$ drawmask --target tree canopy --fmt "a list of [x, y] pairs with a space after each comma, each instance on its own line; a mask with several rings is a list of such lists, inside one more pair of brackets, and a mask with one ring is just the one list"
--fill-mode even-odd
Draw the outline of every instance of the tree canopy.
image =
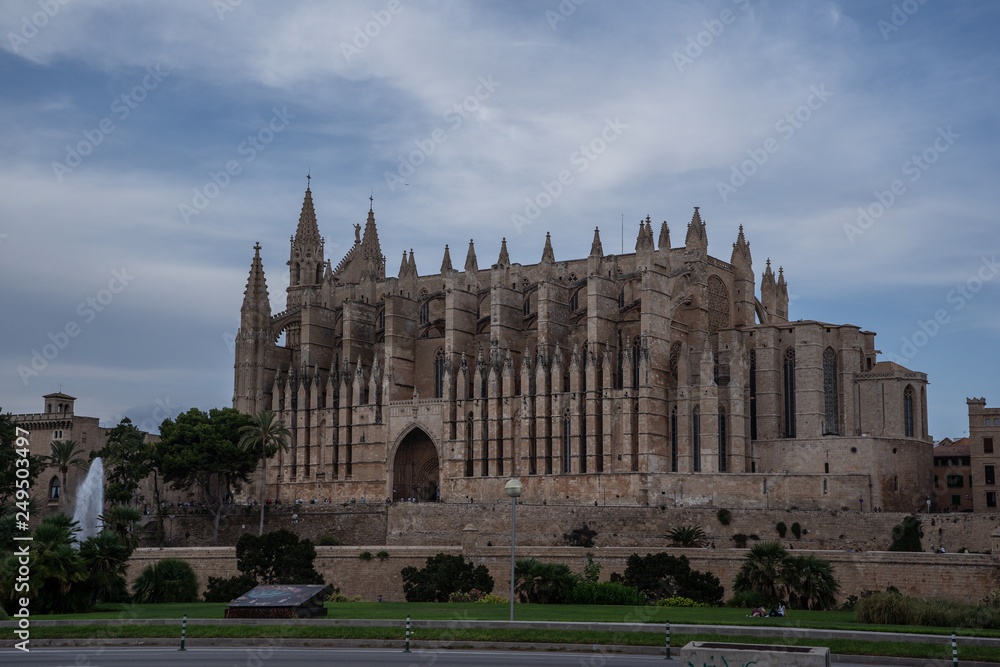
[[231, 408], [213, 409], [206, 413], [195, 407], [173, 419], [165, 419], [160, 426], [161, 440], [156, 446], [156, 463], [165, 481], [175, 488], [185, 490], [200, 489], [209, 510], [214, 515], [213, 545], [217, 545], [219, 524], [226, 511], [227, 499], [233, 492], [234, 485], [248, 483], [257, 466], [259, 455], [240, 446], [240, 428], [251, 424], [251, 417]]
[[400, 573], [404, 582], [403, 588], [407, 602], [446, 602], [452, 592], [467, 592], [475, 588], [485, 593], [491, 593], [494, 587], [494, 581], [485, 565], [476, 566], [472, 563], [466, 561], [462, 555], [452, 555], [440, 553], [432, 557], [428, 557], [424, 568], [418, 569], [412, 566], [404, 567]]
[[46, 463], [44, 456], [27, 455], [29, 473], [27, 478], [18, 478], [16, 460], [22, 458], [16, 448], [17, 432], [17, 425], [12, 414], [0, 412], [0, 514], [10, 509], [12, 499], [15, 495], [18, 487], [18, 479], [28, 479], [27, 488], [31, 488], [45, 467]]
[[156, 449], [153, 443], [146, 443], [144, 433], [126, 417], [121, 420], [119, 424], [109, 431], [105, 446], [94, 453], [92, 457], [101, 457], [104, 465], [106, 486], [105, 497], [107, 501], [117, 504], [130, 503], [141, 482], [153, 472]]

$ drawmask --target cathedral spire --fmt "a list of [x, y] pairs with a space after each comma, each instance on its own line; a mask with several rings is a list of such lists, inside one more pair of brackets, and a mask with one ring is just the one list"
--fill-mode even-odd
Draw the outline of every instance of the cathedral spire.
[[474, 247], [474, 241], [470, 239], [465, 266], [465, 272], [473, 275], [478, 271], [478, 267], [476, 255]]
[[505, 236], [502, 240], [502, 244], [498, 260], [498, 265], [502, 267], [505, 266], [510, 266], [510, 260], [506, 242]]
[[410, 249], [408, 264], [408, 270], [413, 278], [417, 278], [418, 274], [415, 263], [415, 258], [413, 248]]
[[452, 265], [448, 244], [445, 247], [440, 273], [444, 275], [453, 268]]
[[599, 233], [599, 228], [595, 227], [594, 237], [592, 242], [592, 246], [590, 252], [590, 257], [598, 257], [598, 258], [603, 256], [603, 250], [601, 241]]
[[404, 278], [408, 270], [407, 252], [404, 250], [402, 253], [402, 258], [397, 278]]
[[554, 263], [554, 254], [552, 246], [551, 241], [550, 233], [547, 232], [541, 260], [543, 262], [550, 262]]
[[685, 241], [685, 246], [689, 248], [696, 246], [707, 248], [707, 243], [706, 226], [700, 215], [699, 207], [696, 206], [690, 222], [687, 229], [687, 233]]
[[302, 242], [319, 240], [319, 232], [311, 192], [308, 186], [305, 193], [297, 229], [294, 240]]
[[670, 250], [670, 237], [669, 228], [666, 221], [663, 221], [660, 229], [658, 243], [658, 249], [661, 250]]
[[745, 238], [742, 225], [740, 225], [737, 240], [733, 245], [733, 249], [731, 257], [731, 263], [735, 265], [739, 263], [749, 267], [751, 264], [751, 256], [749, 244]]
[[370, 203], [370, 208], [364, 230], [363, 236], [360, 242], [362, 263], [362, 277], [368, 277], [376, 281], [385, 279], [385, 259], [381, 251], [378, 233], [372, 208], [373, 204], [373, 199]]
[[263, 311], [268, 319], [270, 315], [270, 309], [268, 292], [260, 254], [261, 247], [259, 242], [254, 245], [255, 254], [251, 266], [244, 295], [243, 305], [241, 310], [244, 314], [253, 311]]

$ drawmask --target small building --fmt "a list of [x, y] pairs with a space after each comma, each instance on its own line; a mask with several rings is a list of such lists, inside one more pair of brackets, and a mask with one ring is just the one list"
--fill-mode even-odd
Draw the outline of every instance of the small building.
[[322, 604], [328, 596], [328, 587], [324, 585], [260, 585], [230, 603], [225, 610], [225, 618], [307, 618], [327, 615], [327, 610]]
[[986, 398], [968, 398], [967, 402], [969, 411], [969, 441], [971, 472], [971, 478], [976, 482], [974, 492], [969, 491], [973, 499], [973, 505], [976, 511], [997, 511], [997, 501], [996, 471], [1000, 465], [1000, 452], [995, 449], [994, 443], [1000, 442], [1000, 408], [986, 408]]
[[934, 487], [936, 506], [937, 511], [960, 511], [973, 509], [972, 481], [973, 481], [970, 453], [969, 438], [965, 438], [955, 441], [945, 438], [933, 449]]
[[[77, 415], [75, 409], [76, 397], [60, 392], [43, 395], [44, 411], [39, 413], [13, 414], [13, 420], [19, 427], [28, 431], [29, 449], [33, 456], [50, 456], [52, 441], [75, 441], [80, 452], [79, 458], [89, 462], [90, 455], [104, 447], [110, 429], [99, 425], [99, 418]], [[62, 477], [56, 468], [50, 467], [43, 470], [31, 491], [41, 511], [31, 513], [37, 517], [60, 512], [72, 517], [77, 488], [83, 483], [90, 465], [83, 467], [71, 467], [66, 476], [64, 490]], [[146, 504], [152, 503], [151, 482], [139, 486], [135, 500], [141, 511]], [[144, 433], [146, 440], [158, 440], [160, 436]]]

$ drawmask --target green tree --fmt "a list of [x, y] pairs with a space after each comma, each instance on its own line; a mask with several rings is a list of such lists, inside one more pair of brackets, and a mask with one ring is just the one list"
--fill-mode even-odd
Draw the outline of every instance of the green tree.
[[757, 542], [752, 546], [734, 580], [734, 591], [739, 592], [755, 591], [760, 594], [767, 604], [773, 605], [787, 596], [788, 589], [786, 583], [786, 561], [789, 557], [788, 551], [778, 542]]
[[413, 566], [404, 567], [400, 573], [402, 577], [405, 597], [408, 602], [446, 602], [452, 592], [467, 592], [475, 588], [485, 593], [492, 593], [495, 582], [484, 565], [475, 566], [472, 562], [466, 562], [463, 556], [440, 553], [432, 557], [428, 557], [424, 568], [419, 569]]
[[923, 536], [923, 531], [921, 527], [921, 521], [916, 517], [911, 515], [904, 518], [901, 524], [894, 526], [891, 533], [892, 541], [888, 551], [918, 552], [922, 551], [921, 539]]
[[61, 491], [63, 495], [64, 507], [71, 512], [71, 499], [68, 492], [67, 475], [71, 467], [83, 468], [87, 467], [87, 461], [79, 456], [84, 451], [78, 448], [78, 444], [72, 440], [55, 440], [50, 443], [51, 454], [46, 457], [47, 467], [55, 467], [61, 476]]
[[[17, 445], [18, 431], [12, 414], [0, 412], [0, 513], [6, 513], [12, 506], [11, 500], [16, 497], [22, 511], [29, 506], [25, 503], [30, 503], [29, 490], [46, 466], [45, 457], [29, 454], [26, 447]], [[28, 477], [17, 477], [18, 468], [27, 468]], [[26, 460], [28, 465], [18, 464], [18, 460]], [[11, 543], [5, 542], [2, 549]], [[26, 437], [22, 429], [21, 436]]]
[[664, 598], [675, 596], [687, 597], [695, 601], [715, 605], [721, 604], [725, 589], [718, 578], [713, 574], [692, 569], [686, 556], [675, 557], [662, 552], [641, 557], [635, 553], [627, 558], [624, 576], [617, 573], [611, 574], [611, 580], [620, 582], [637, 589], [651, 602]]
[[128, 597], [128, 588], [126, 578], [127, 565], [132, 549], [121, 541], [119, 536], [110, 530], [104, 530], [81, 543], [79, 552], [87, 570], [87, 577], [81, 586], [89, 592], [88, 608], [100, 603], [112, 603], [125, 601]]
[[581, 580], [579, 576], [572, 573], [567, 565], [559, 563], [544, 562], [532, 558], [515, 561], [515, 591], [522, 602], [538, 603], [543, 604], [562, 603]]
[[694, 525], [676, 527], [667, 533], [667, 537], [669, 537], [675, 546], [692, 548], [702, 546], [706, 538], [706, 534], [700, 526]]
[[160, 426], [161, 440], [156, 446], [156, 464], [166, 482], [181, 490], [199, 489], [214, 520], [212, 544], [217, 546], [219, 525], [229, 506], [227, 499], [231, 497], [234, 485], [248, 483], [257, 466], [258, 455], [240, 446], [240, 429], [250, 423], [251, 417], [231, 408], [213, 409], [208, 413], [194, 408], [179, 415], [175, 420], [165, 419]]
[[264, 584], [324, 584], [323, 578], [315, 569], [313, 564], [316, 557], [316, 549], [309, 539], [300, 539], [298, 535], [285, 529], [267, 533], [259, 537], [244, 533], [239, 539], [236, 546], [237, 566], [241, 573], [251, 576], [258, 582]]
[[137, 522], [141, 520], [142, 515], [137, 508], [130, 505], [114, 505], [104, 512], [101, 518], [105, 528], [104, 532], [109, 531], [114, 534], [119, 541], [127, 550], [125, 559], [129, 558], [139, 543], [139, 538], [135, 530]]
[[159, 511], [159, 489], [155, 466], [156, 449], [154, 443], [146, 441], [143, 432], [131, 422], [130, 418], [123, 418], [116, 427], [110, 430], [104, 447], [94, 453], [92, 457], [101, 457], [104, 464], [106, 485], [105, 498], [109, 503], [120, 504], [131, 503], [142, 481], [152, 474], [154, 485], [154, 504]]
[[173, 603], [197, 601], [198, 584], [197, 577], [189, 564], [182, 559], [166, 558], [146, 567], [137, 578], [133, 585], [133, 600], [138, 603]]
[[267, 498], [266, 491], [267, 459], [276, 454], [279, 450], [288, 451], [291, 433], [282, 420], [278, 419], [275, 413], [267, 410], [263, 410], [252, 416], [252, 423], [241, 428], [242, 437], [239, 444], [249, 453], [260, 453], [263, 468], [262, 472], [260, 498], [260, 515], [259, 536], [263, 535], [264, 519], [264, 512]]
[[84, 611], [90, 600], [90, 594], [78, 585], [88, 577], [86, 563], [73, 545], [74, 537], [78, 529], [77, 524], [62, 513], [46, 516], [33, 532], [29, 550], [30, 585], [27, 591], [18, 589], [19, 568], [24, 565], [20, 560], [21, 556], [10, 554], [0, 565], [0, 588], [6, 608], [11, 609], [14, 602], [25, 596], [30, 598], [32, 611], [39, 614]]
[[816, 610], [830, 609], [836, 606], [836, 597], [840, 587], [834, 576], [832, 563], [814, 555], [807, 556], [789, 557], [784, 566], [783, 577], [789, 592], [789, 601], [794, 603], [797, 608]]

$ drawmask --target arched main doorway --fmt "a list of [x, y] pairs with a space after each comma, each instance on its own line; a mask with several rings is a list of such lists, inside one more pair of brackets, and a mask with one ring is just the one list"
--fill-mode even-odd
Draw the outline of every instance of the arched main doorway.
[[439, 480], [439, 464], [436, 449], [432, 440], [422, 429], [415, 428], [406, 435], [398, 448], [393, 461], [393, 501], [398, 502], [413, 498], [425, 502], [438, 500]]

